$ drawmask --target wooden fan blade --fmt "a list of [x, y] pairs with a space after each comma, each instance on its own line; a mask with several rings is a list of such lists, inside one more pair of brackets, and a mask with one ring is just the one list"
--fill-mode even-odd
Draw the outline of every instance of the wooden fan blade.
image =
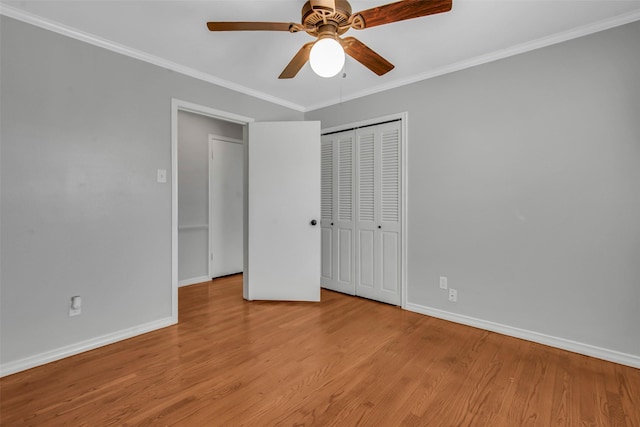
[[353, 58], [375, 73], [380, 76], [385, 74], [393, 69], [394, 65], [382, 57], [363, 43], [353, 37], [348, 37], [340, 40], [340, 41], [346, 53]]
[[262, 22], [207, 22], [207, 26], [210, 31], [291, 31], [291, 29], [297, 27], [298, 24], [290, 23]]
[[302, 46], [290, 62], [285, 68], [280, 75], [278, 79], [287, 79], [295, 77], [300, 70], [305, 64], [308, 61], [311, 48], [316, 42], [310, 42]]
[[363, 19], [364, 23], [363, 27], [353, 27], [357, 29], [370, 28], [376, 26], [404, 20], [435, 14], [451, 11], [452, 5], [452, 0], [405, 0], [365, 10], [352, 15], [356, 16], [358, 15]]

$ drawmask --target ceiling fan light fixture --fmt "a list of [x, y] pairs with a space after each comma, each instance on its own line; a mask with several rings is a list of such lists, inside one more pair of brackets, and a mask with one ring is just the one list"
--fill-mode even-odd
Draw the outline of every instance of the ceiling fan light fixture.
[[320, 39], [313, 45], [309, 54], [309, 60], [312, 70], [319, 76], [327, 78], [337, 75], [343, 68], [345, 61], [345, 53], [343, 47], [335, 38], [326, 37]]
[[314, 72], [321, 77], [333, 77], [343, 69], [346, 54], [379, 76], [384, 75], [393, 69], [394, 65], [354, 37], [340, 38], [349, 29], [360, 30], [401, 21], [447, 12], [452, 9], [452, 0], [394, 0], [390, 3], [353, 13], [349, 0], [306, 0], [301, 11], [301, 23], [285, 22], [245, 22], [215, 21], [207, 22], [207, 26], [210, 31], [279, 31], [292, 33], [305, 32], [317, 40], [305, 44], [301, 47], [278, 77], [280, 79], [292, 79], [309, 61]]

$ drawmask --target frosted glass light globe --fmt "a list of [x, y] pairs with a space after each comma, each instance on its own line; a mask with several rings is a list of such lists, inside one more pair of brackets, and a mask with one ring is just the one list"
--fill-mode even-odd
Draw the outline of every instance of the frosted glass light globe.
[[332, 38], [324, 38], [319, 40], [312, 46], [309, 59], [311, 67], [316, 74], [322, 77], [332, 77], [338, 74], [344, 65], [345, 59], [345, 55], [344, 50], [338, 41]]

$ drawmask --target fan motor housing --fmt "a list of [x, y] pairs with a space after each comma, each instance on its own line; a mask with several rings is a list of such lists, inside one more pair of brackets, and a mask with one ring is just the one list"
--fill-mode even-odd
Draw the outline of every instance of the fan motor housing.
[[352, 11], [350, 4], [345, 0], [335, 0], [335, 9], [334, 9], [321, 0], [309, 0], [302, 6], [302, 24], [305, 28], [305, 31], [312, 36], [317, 37], [320, 32], [320, 26], [326, 31], [326, 25], [335, 26], [337, 36], [345, 33], [349, 28], [349, 21]]

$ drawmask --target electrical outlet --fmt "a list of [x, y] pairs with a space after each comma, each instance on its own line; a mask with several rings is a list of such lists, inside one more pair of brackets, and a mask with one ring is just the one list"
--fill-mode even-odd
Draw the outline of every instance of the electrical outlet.
[[167, 181], [167, 170], [165, 169], [158, 169], [157, 172], [157, 182], [160, 183], [166, 183]]
[[451, 289], [450, 287], [449, 291], [449, 295], [448, 300], [451, 302], [457, 302], [457, 296], [458, 294], [456, 289]]
[[447, 289], [448, 287], [448, 281], [447, 277], [441, 276], [439, 278], [439, 285], [440, 289]]
[[69, 317], [79, 315], [81, 314], [81, 307], [82, 301], [80, 296], [72, 296], [70, 300], [69, 309]]

